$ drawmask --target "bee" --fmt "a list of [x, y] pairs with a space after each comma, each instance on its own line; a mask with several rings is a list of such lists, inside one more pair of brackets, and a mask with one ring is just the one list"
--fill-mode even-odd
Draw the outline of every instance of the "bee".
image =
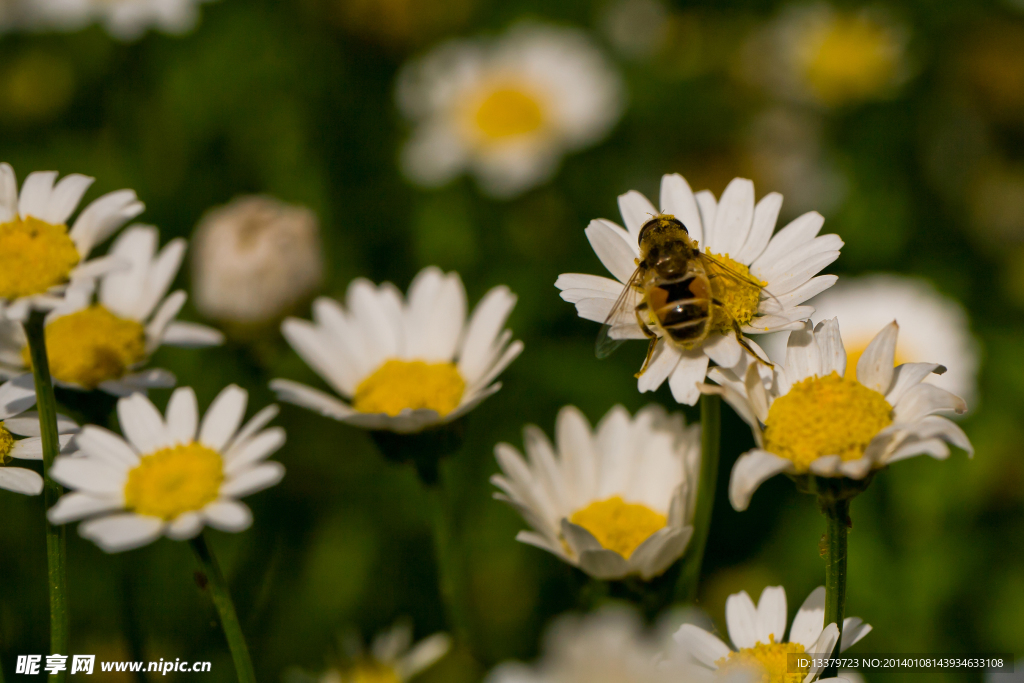
[[[716, 315], [729, 315], [721, 303], [714, 298], [711, 283], [714, 278], [728, 278], [738, 286], [755, 288], [759, 297], [762, 293], [761, 283], [735, 270], [708, 253], [702, 253], [683, 223], [670, 214], [660, 214], [645, 222], [638, 239], [640, 256], [636, 269], [613, 306], [602, 327], [597, 341], [596, 352], [599, 359], [608, 356], [628, 338], [635, 338], [634, 317], [644, 337], [650, 340], [646, 359], [638, 377], [646, 371], [659, 336], [683, 350], [695, 349], [704, 342], [712, 331]], [[765, 362], [749, 345], [742, 335], [739, 322], [732, 318], [731, 322], [738, 342], [760, 361]]]

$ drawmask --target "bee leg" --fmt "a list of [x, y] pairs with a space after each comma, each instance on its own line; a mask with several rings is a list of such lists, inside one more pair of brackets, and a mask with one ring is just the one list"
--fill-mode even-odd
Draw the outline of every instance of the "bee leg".
[[760, 363], [770, 368], [775, 367], [772, 363], [761, 358], [750, 345], [748, 341], [744, 337], [737, 321], [734, 319], [732, 323], [737, 342], [745, 349]]
[[646, 357], [643, 365], [640, 371], [634, 375], [637, 379], [645, 373], [652, 358], [657, 344], [658, 339], [656, 335], [651, 335], [650, 341]]

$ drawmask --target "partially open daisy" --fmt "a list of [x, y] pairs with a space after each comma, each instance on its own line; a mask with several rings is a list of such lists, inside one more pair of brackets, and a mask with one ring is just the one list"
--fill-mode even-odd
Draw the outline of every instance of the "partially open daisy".
[[[738, 178], [730, 182], [717, 203], [711, 191], [692, 192], [684, 177], [675, 174], [662, 177], [660, 211], [641, 193], [632, 190], [618, 198], [626, 229], [606, 219], [592, 220], [585, 232], [596, 254], [615, 279], [585, 274], [561, 274], [555, 283], [563, 299], [575, 304], [580, 317], [604, 324], [638, 264], [640, 229], [655, 216], [670, 215], [682, 223], [699, 249], [750, 281], [738, 282], [725, 276], [711, 279], [712, 295], [720, 304], [709, 336], [701, 345], [685, 350], [661, 335], [650, 362], [637, 381], [640, 392], [653, 391], [667, 380], [677, 402], [694, 405], [700, 395], [698, 387], [705, 377], [710, 360], [727, 368], [740, 362], [743, 351], [733, 327], [737, 324], [744, 335], [798, 329], [814, 310], [799, 304], [833, 285], [836, 275], [814, 275], [837, 258], [843, 242], [836, 234], [818, 236], [825, 219], [815, 211], [804, 214], [773, 235], [783, 197], [773, 192], [755, 203], [753, 182]], [[631, 312], [614, 322], [614, 334], [625, 339], [647, 339], [635, 313]], [[761, 283], [759, 292], [750, 287], [754, 281]]]
[[[32, 375], [24, 375], [0, 385], [0, 488], [28, 495], [39, 495], [43, 486], [43, 478], [36, 472], [29, 469], [8, 466], [12, 459], [43, 460], [43, 453], [38, 413], [28, 411], [36, 402]], [[67, 447], [77, 429], [77, 425], [67, 418], [58, 415], [58, 429], [61, 448]]]
[[[162, 345], [196, 347], [219, 344], [223, 341], [221, 333], [208, 327], [173, 320], [188, 296], [181, 290], [165, 296], [179, 268], [186, 246], [185, 239], [174, 239], [157, 253], [158, 231], [151, 226], [132, 226], [116, 240], [110, 251], [110, 257], [118, 260], [122, 267], [101, 277], [98, 299], [93, 301], [92, 284], [68, 288], [62, 302], [46, 317], [46, 338], [51, 377], [59, 385], [80, 390], [98, 389], [121, 396], [152, 388], [173, 386], [176, 378], [168, 371], [156, 368], [142, 369], [152, 354]], [[30, 371], [30, 357], [24, 332], [20, 324], [0, 321], [0, 374], [12, 376]]]
[[190, 387], [175, 389], [167, 406], [166, 420], [148, 398], [138, 393], [118, 400], [117, 411], [124, 438], [96, 425], [86, 425], [74, 440], [82, 455], [57, 458], [50, 472], [53, 479], [74, 491], [63, 496], [47, 515], [53, 525], [90, 518], [79, 526], [79, 533], [110, 553], [143, 546], [164, 535], [176, 540], [192, 539], [207, 525], [225, 531], [238, 532], [248, 528], [253, 520], [249, 508], [236, 499], [275, 485], [285, 474], [281, 463], [264, 461], [284, 444], [285, 434], [281, 427], [264, 428], [277, 413], [277, 406], [266, 406], [242, 427], [248, 392], [231, 384], [217, 396], [200, 423], [196, 395]]
[[961, 398], [924, 380], [931, 374], [945, 371], [937, 363], [915, 362], [894, 366], [899, 328], [894, 321], [885, 327], [870, 342], [858, 360], [855, 378], [846, 375], [847, 357], [835, 318], [790, 334], [785, 365], [776, 364], [766, 379], [758, 364], [750, 364], [741, 375], [739, 366], [733, 370], [715, 369], [710, 375], [720, 386], [704, 385], [704, 392], [721, 394], [752, 428], [757, 446], [738, 458], [731, 475], [730, 500], [737, 511], [746, 509], [753, 493], [765, 479], [780, 473], [863, 480], [869, 473], [903, 459], [924, 454], [941, 459], [950, 455], [947, 443], [974, 454], [968, 438], [956, 424], [938, 413], [963, 413], [967, 406]]
[[902, 326], [896, 350], [895, 363], [934, 361], [946, 365], [949, 369], [941, 375], [931, 373], [926, 380], [959, 396], [972, 406], [977, 389], [978, 346], [971, 333], [966, 311], [958, 302], [944, 296], [925, 280], [889, 274], [880, 274], [854, 278], [844, 278], [837, 286], [818, 296], [810, 302], [816, 309], [811, 321], [815, 323], [835, 317], [842, 321], [842, 335], [847, 357], [846, 376], [852, 378], [860, 357], [877, 331], [894, 319]]
[[313, 303], [313, 322], [290, 318], [283, 322], [281, 331], [295, 350], [347, 403], [314, 388], [286, 379], [276, 379], [270, 384], [282, 400], [300, 405], [332, 418], [362, 428], [408, 434], [457, 420], [502, 386], [494, 380], [524, 349], [521, 341], [511, 342], [512, 331], [502, 329], [517, 299], [504, 285], [490, 289], [466, 322], [466, 293], [459, 275], [428, 266], [412, 282], [406, 299], [392, 283], [376, 285], [362, 278], [350, 283], [344, 305], [323, 296]]
[[76, 174], [70, 174], [57, 183], [57, 172], [35, 172], [27, 177], [19, 193], [15, 172], [9, 164], [0, 162], [0, 307], [0, 316], [23, 321], [31, 308], [53, 308], [61, 302], [61, 296], [70, 284], [85, 283], [116, 267], [119, 261], [110, 256], [87, 261], [90, 251], [145, 208], [132, 190], [116, 191], [98, 198], [81, 211], [70, 230], [67, 222], [94, 179]]
[[633, 419], [621, 405], [611, 409], [594, 430], [576, 407], [564, 407], [558, 414], [554, 447], [541, 430], [531, 425], [523, 430], [527, 460], [510, 444], [498, 444], [494, 450], [503, 474], [490, 479], [502, 492], [494, 496], [514, 506], [534, 530], [518, 532], [517, 540], [544, 549], [596, 578], [612, 580], [635, 574], [646, 580], [660, 575], [685, 552], [691, 536], [700, 464], [700, 427], [687, 427], [681, 414], [668, 415], [660, 406], [652, 405], [640, 410]]
[[408, 177], [422, 186], [440, 186], [465, 171], [473, 172], [484, 190], [495, 197], [513, 196], [552, 177], [565, 153], [592, 145], [604, 137], [620, 116], [624, 103], [622, 80], [596, 46], [580, 30], [520, 23], [498, 39], [448, 41], [404, 68], [399, 77], [396, 93], [397, 103], [416, 129], [403, 152], [402, 165]]
[[451, 646], [451, 638], [445, 633], [436, 633], [415, 644], [412, 643], [412, 627], [406, 622], [398, 622], [392, 628], [377, 635], [374, 639], [368, 652], [364, 651], [361, 643], [351, 640], [345, 642], [349, 662], [327, 671], [319, 679], [320, 683], [405, 683], [430, 667], [447, 654]]
[[[831, 656], [840, 633], [835, 623], [824, 625], [825, 587], [816, 588], [803, 603], [793, 621], [787, 641], [785, 637], [788, 617], [786, 592], [782, 586], [764, 588], [757, 606], [745, 591], [729, 596], [726, 602], [726, 616], [728, 632], [735, 650], [716, 636], [692, 624], [684, 624], [674, 636], [677, 643], [697, 664], [723, 677], [735, 671], [750, 671], [761, 675], [756, 680], [766, 683], [807, 683], [818, 679], [824, 668], [817, 666], [804, 667], [794, 673], [789, 666], [788, 655], [806, 653], [821, 658]], [[848, 617], [844, 621], [840, 650], [844, 651], [868, 634], [873, 628], [856, 617]]]
[[103, 24], [108, 32], [117, 39], [127, 41], [139, 39], [150, 27], [171, 34], [183, 34], [194, 27], [199, 17], [199, 5], [210, 0], [32, 0], [32, 16], [36, 23], [74, 30], [90, 22], [97, 21]]

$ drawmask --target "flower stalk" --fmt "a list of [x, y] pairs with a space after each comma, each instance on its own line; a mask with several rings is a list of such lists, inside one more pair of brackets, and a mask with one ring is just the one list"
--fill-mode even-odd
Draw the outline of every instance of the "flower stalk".
[[439, 484], [425, 487], [430, 507], [433, 537], [437, 567], [439, 587], [451, 628], [457, 640], [467, 645], [472, 644], [472, 605], [469, 598], [470, 580], [465, 563], [456, 538], [456, 526], [453, 508], [448, 490]]
[[[63, 487], [49, 477], [49, 471], [60, 451], [55, 395], [49, 368], [45, 335], [45, 311], [33, 310], [24, 324], [31, 360], [39, 415], [43, 454], [44, 487], [43, 491], [44, 509], [48, 510], [54, 506], [63, 493]], [[48, 571], [48, 584], [50, 603], [50, 654], [68, 654], [70, 622], [67, 585], [66, 548], [66, 532], [64, 526], [56, 526], [45, 520], [45, 529]], [[62, 683], [66, 678], [66, 670], [48, 676], [50, 683]]]
[[721, 396], [705, 394], [700, 399], [702, 457], [699, 478], [698, 496], [694, 518], [694, 531], [687, 552], [684, 556], [682, 569], [677, 586], [676, 597], [678, 601], [692, 603], [696, 598], [699, 585], [702, 562], [709, 534], [716, 490], [719, 463], [721, 420]]
[[[824, 552], [826, 581], [825, 614], [824, 624], [836, 623], [841, 638], [837, 641], [833, 655], [837, 656], [840, 650], [846, 599], [847, 565], [847, 537], [850, 524], [849, 516], [850, 498], [828, 500], [822, 499], [822, 508], [826, 518], [826, 531], [823, 548]], [[837, 674], [837, 667], [829, 667], [823, 673], [822, 678], [834, 678]]]
[[229, 590], [218, 563], [207, 543], [203, 534], [198, 534], [190, 543], [206, 581], [202, 587], [209, 588], [211, 597], [220, 619], [223, 631], [233, 659], [239, 683], [255, 683], [255, 675], [248, 649]]

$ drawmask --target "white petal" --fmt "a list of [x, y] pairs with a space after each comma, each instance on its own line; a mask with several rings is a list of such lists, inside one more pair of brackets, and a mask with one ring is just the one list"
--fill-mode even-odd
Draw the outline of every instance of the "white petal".
[[634, 242], [638, 242], [641, 227], [660, 213], [644, 195], [634, 190], [630, 191], [618, 197], [618, 204], [625, 226]]
[[681, 351], [673, 345], [663, 339], [659, 339], [657, 343], [653, 356], [645, 371], [638, 377], [638, 390], [642, 393], [656, 390], [674, 371], [681, 358]]
[[872, 630], [872, 626], [863, 622], [859, 617], [847, 617], [844, 621], [844, 626], [841, 639], [840, 651], [844, 651], [861, 640]]
[[103, 550], [108, 553], [120, 552], [143, 546], [157, 539], [163, 530], [165, 522], [159, 518], [142, 516], [132, 513], [126, 513], [83, 522], [79, 527], [79, 535], [93, 541]]
[[252, 525], [252, 515], [249, 507], [240, 502], [232, 500], [218, 500], [206, 505], [203, 510], [203, 515], [210, 526], [226, 532], [240, 532]]
[[54, 183], [58, 176], [57, 172], [47, 171], [49, 172], [34, 172], [28, 175], [23, 183], [19, 200], [19, 212], [22, 217], [32, 216], [42, 220], [47, 221], [50, 200]]
[[146, 454], [172, 445], [172, 441], [168, 434], [162, 417], [154, 405], [145, 397], [140, 394], [134, 394], [128, 397], [120, 399], [117, 404], [117, 411], [121, 429], [129, 441], [139, 453]]
[[[4, 427], [13, 434], [30, 437], [37, 437], [41, 436], [39, 416], [36, 410], [22, 413], [16, 417], [4, 419]], [[80, 428], [72, 419], [59, 413], [57, 419], [58, 434], [72, 434], [77, 432]]]
[[735, 256], [746, 242], [753, 219], [755, 198], [753, 183], [748, 179], [735, 178], [726, 187], [718, 203], [713, 231], [706, 245], [716, 254]]
[[788, 341], [785, 368], [787, 379], [792, 383], [796, 383], [809, 377], [820, 376], [821, 370], [821, 360], [820, 349], [814, 336], [810, 322], [806, 322], [801, 329], [791, 333]]
[[619, 233], [608, 221], [594, 220], [586, 228], [585, 233], [595, 253], [609, 272], [621, 282], [625, 284], [629, 280], [636, 269], [637, 252], [628, 241], [627, 233], [623, 230]]
[[744, 350], [736, 338], [735, 332], [710, 334], [702, 348], [703, 352], [720, 367], [731, 368], [736, 366], [743, 356]]
[[857, 366], [857, 380], [863, 385], [884, 395], [888, 393], [894, 373], [896, 346], [899, 328], [897, 323], [894, 321], [885, 327], [874, 337], [860, 357]]
[[740, 456], [733, 468], [731, 475], [729, 489], [730, 500], [734, 508], [738, 511], [746, 510], [754, 492], [764, 481], [791, 468], [792, 462], [767, 451], [754, 449]]
[[256, 413], [237, 433], [228, 448], [229, 450], [244, 444], [247, 440], [258, 432], [279, 414], [279, 410], [278, 406], [274, 404], [270, 404]]
[[739, 593], [730, 595], [726, 601], [725, 609], [726, 619], [729, 635], [733, 645], [738, 649], [751, 648], [755, 646], [759, 639], [759, 627], [757, 609], [746, 590]]
[[184, 348], [201, 348], [220, 345], [224, 343], [225, 337], [220, 331], [208, 326], [196, 323], [179, 321], [172, 321], [164, 329], [161, 343], [165, 345]]
[[845, 349], [841, 338], [838, 320], [834, 318], [820, 323], [815, 331], [815, 339], [819, 347], [821, 375], [826, 376], [835, 371], [841, 377], [845, 376], [847, 359]]
[[702, 248], [708, 247], [713, 241], [713, 232], [715, 225], [715, 220], [717, 207], [717, 203], [713, 193], [707, 190], [703, 190], [695, 193], [694, 197], [699, 209], [703, 231], [704, 242], [698, 246]]
[[762, 592], [757, 605], [758, 640], [763, 643], [768, 643], [773, 635], [775, 642], [784, 642], [788, 618], [786, 594], [784, 588], [780, 586], [775, 587], [766, 587]]
[[0, 467], [0, 488], [10, 491], [27, 495], [37, 495], [42, 491], [43, 485], [43, 480], [41, 476], [34, 471], [26, 469], [14, 467]]
[[325, 416], [338, 420], [344, 420], [354, 415], [356, 411], [340, 400], [321, 391], [294, 381], [282, 379], [275, 379], [270, 382], [270, 387], [276, 394], [280, 400], [304, 407]]
[[47, 517], [52, 524], [62, 524], [75, 521], [98, 514], [120, 509], [123, 505], [123, 500], [116, 497], [103, 498], [73, 491], [62, 496], [54, 506], [47, 513]]
[[104, 428], [93, 425], [86, 425], [75, 437], [75, 442], [80, 449], [93, 458], [106, 462], [111, 466], [117, 469], [127, 469], [139, 465], [139, 457], [127, 442], [116, 434]]
[[95, 245], [101, 243], [127, 221], [142, 213], [145, 205], [138, 201], [134, 191], [126, 189], [109, 193], [91, 202], [79, 215], [69, 233], [80, 254], [87, 255]]
[[190, 511], [181, 514], [167, 525], [165, 532], [168, 537], [177, 540], [187, 540], [193, 538], [201, 532], [203, 528], [203, 516], [198, 512], [194, 511]]
[[729, 655], [733, 651], [723, 641], [714, 635], [692, 624], [683, 624], [673, 636], [674, 640], [689, 654], [697, 661], [705, 666], [713, 669], [717, 668], [717, 661]]
[[[9, 454], [15, 458], [33, 460], [43, 460], [43, 446], [41, 437], [29, 437], [15, 442]], [[62, 452], [67, 447], [75, 435], [65, 434], [59, 436], [59, 447]]]
[[436, 633], [424, 639], [411, 648], [397, 663], [396, 667], [400, 680], [405, 681], [410, 679], [431, 666], [445, 655], [450, 650], [452, 643], [451, 637], [442, 633]]
[[190, 387], [180, 387], [173, 392], [167, 406], [166, 417], [168, 434], [173, 441], [182, 444], [187, 444], [195, 440], [198, 418], [198, 404], [194, 390]]
[[782, 195], [773, 191], [762, 198], [757, 204], [754, 209], [752, 225], [745, 243], [732, 258], [737, 261], [744, 264], [749, 264], [759, 257], [766, 247], [772, 235], [783, 201]]
[[5, 420], [20, 414], [34, 405], [36, 399], [33, 376], [29, 374], [24, 374], [4, 383], [0, 388], [0, 420]]
[[215, 399], [207, 411], [202, 421], [199, 432], [198, 441], [218, 452], [222, 451], [238, 430], [243, 420], [247, 404], [248, 393], [236, 385], [228, 385]]
[[127, 469], [117, 469], [95, 458], [74, 456], [58, 456], [50, 469], [49, 477], [69, 488], [96, 494], [100, 497], [113, 497], [122, 496], [125, 483], [127, 479]]
[[700, 387], [706, 375], [709, 362], [709, 357], [699, 350], [684, 352], [680, 355], [679, 361], [669, 377], [669, 384], [673, 397], [678, 403], [686, 405], [695, 405], [700, 395]]
[[[836, 623], [829, 623], [822, 631], [817, 641], [806, 651], [810, 654], [816, 655], [815, 659], [822, 663], [822, 660], [829, 657], [834, 653], [836, 644], [839, 639], [839, 632]], [[812, 666], [808, 675], [805, 679], [805, 683], [816, 680], [825, 666]]]
[[893, 406], [897, 405], [907, 391], [927, 379], [932, 374], [946, 369], [942, 366], [934, 363], [904, 363], [894, 369], [894, 374], [891, 387], [886, 395], [886, 400]]
[[769, 267], [785, 255], [790, 253], [815, 237], [822, 228], [825, 218], [816, 212], [808, 212], [796, 218], [776, 233], [771, 239], [765, 249], [757, 259], [755, 259], [750, 269], [752, 273], [759, 277], [762, 270]]
[[236, 497], [242, 497], [268, 488], [278, 483], [283, 477], [285, 473], [285, 467], [277, 462], [266, 462], [244, 472], [240, 475], [230, 479], [221, 486], [220, 492], [221, 496]]
[[225, 456], [225, 474], [230, 477], [242, 471], [253, 464], [271, 455], [282, 447], [285, 442], [285, 430], [280, 427], [274, 427], [264, 431], [256, 436], [248, 439], [237, 448], [230, 449]]
[[793, 621], [788, 639], [789, 642], [798, 643], [804, 646], [805, 650], [809, 652], [821, 634], [824, 624], [825, 588], [820, 586], [810, 593], [799, 609]]
[[615, 551], [604, 549], [598, 550], [588, 550], [580, 554], [578, 561], [579, 568], [594, 578], [605, 580], [614, 580], [623, 578], [628, 574], [629, 570], [627, 561]]
[[493, 365], [496, 353], [501, 353], [504, 349], [497, 348], [496, 341], [499, 337], [507, 319], [516, 303], [517, 298], [507, 287], [499, 286], [489, 291], [477, 306], [467, 326], [465, 337], [461, 347], [458, 364], [459, 372], [469, 383], [473, 383]]
[[960, 414], [966, 412], [966, 404], [962, 399], [947, 391], [929, 383], [920, 383], [905, 392], [902, 398], [894, 407], [894, 417], [897, 422], [904, 423], [911, 423], [934, 413], [951, 411]]
[[684, 225], [690, 237], [699, 244], [703, 245], [704, 238], [700, 214], [694, 194], [686, 180], [679, 174], [667, 174], [662, 177], [660, 199], [661, 209], [663, 213], [674, 215]]

